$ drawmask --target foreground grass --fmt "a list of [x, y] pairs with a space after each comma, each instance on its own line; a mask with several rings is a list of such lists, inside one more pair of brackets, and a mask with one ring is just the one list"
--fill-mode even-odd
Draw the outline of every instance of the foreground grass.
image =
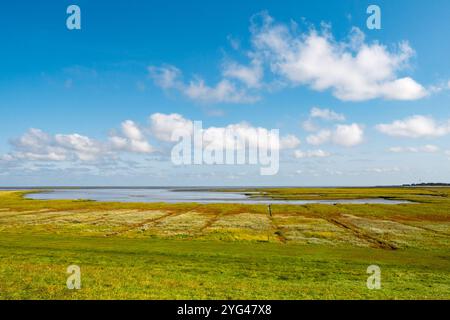
[[[383, 190], [377, 189], [350, 189], [345, 197], [362, 197], [364, 190], [370, 195], [416, 201], [412, 204], [392, 205], [341, 205], [273, 206], [273, 217], [268, 217], [266, 206], [177, 204], [103, 203], [88, 201], [39, 201], [22, 199], [23, 192], [0, 192], [0, 299], [433, 299], [450, 299], [450, 260], [449, 249], [450, 213], [449, 188], [391, 188]], [[66, 289], [67, 267], [73, 264], [80, 265], [82, 274], [82, 290], [70, 290]], [[274, 197], [287, 196], [294, 198], [310, 197], [315, 189], [266, 189], [265, 193]], [[373, 263], [381, 267], [382, 290], [368, 290], [366, 268]], [[320, 198], [334, 197], [344, 189], [321, 189], [318, 193]]]
[[[374, 249], [295, 245], [279, 245], [272, 243], [227, 243], [215, 241], [200, 241], [113, 239], [43, 236], [2, 235], [0, 262], [0, 296], [4, 299], [87, 299], [237, 299], [361, 299], [449, 298], [450, 260], [446, 251], [431, 251], [425, 256], [421, 251], [413, 250], [398, 252]], [[66, 267], [72, 264], [80, 265], [82, 274], [82, 290], [66, 290]], [[371, 264], [378, 264], [382, 271], [382, 290], [368, 290], [366, 286], [366, 267]]]

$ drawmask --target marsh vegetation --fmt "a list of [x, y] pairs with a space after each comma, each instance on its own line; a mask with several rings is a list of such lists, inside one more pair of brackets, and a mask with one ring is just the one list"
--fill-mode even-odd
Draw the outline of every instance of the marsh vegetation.
[[[179, 203], [126, 203], [77, 200], [30, 200], [23, 197], [28, 191], [0, 191], [0, 299], [34, 298], [41, 299], [131, 298], [142, 299], [213, 299], [313, 299], [355, 299], [450, 298], [450, 188], [421, 188], [296, 188], [238, 189], [254, 197], [263, 196], [274, 199], [356, 199], [379, 198], [411, 201], [406, 204], [389, 205], [377, 204], [345, 204], [271, 205], [271, 216], [265, 205]], [[68, 290], [65, 285], [67, 265], [78, 264], [82, 271], [82, 290]], [[382, 272], [382, 290], [368, 290], [366, 286], [366, 267], [372, 264], [380, 265]]]

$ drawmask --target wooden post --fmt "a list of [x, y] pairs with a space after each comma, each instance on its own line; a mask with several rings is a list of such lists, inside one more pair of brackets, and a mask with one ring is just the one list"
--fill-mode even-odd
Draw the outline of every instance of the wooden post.
[[[272, 216], [271, 203], [270, 205], [269, 203], [268, 208], [268, 213], [271, 218]], [[268, 237], [268, 242], [270, 242], [270, 230], [269, 228]]]

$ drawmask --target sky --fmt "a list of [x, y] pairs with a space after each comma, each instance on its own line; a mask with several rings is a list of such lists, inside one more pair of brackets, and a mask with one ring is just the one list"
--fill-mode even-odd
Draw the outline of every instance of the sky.
[[[235, 0], [223, 1], [121, 1], [28, 1], [3, 2], [0, 9], [0, 186], [222, 186], [341, 186], [386, 185], [426, 182], [450, 182], [450, 40], [450, 3], [445, 0], [423, 1], [298, 1]], [[173, 131], [192, 132], [193, 121], [201, 121], [210, 142], [217, 142], [225, 129], [236, 129], [242, 137], [251, 139], [254, 130], [279, 130], [279, 169], [275, 175], [261, 175], [260, 164], [225, 165], [219, 164], [175, 165], [170, 157], [175, 143]], [[70, 15], [66, 11], [71, 4], [80, 7], [81, 29], [69, 30], [65, 22]], [[369, 29], [366, 22], [370, 15], [366, 10], [373, 3], [381, 10], [381, 29]]]

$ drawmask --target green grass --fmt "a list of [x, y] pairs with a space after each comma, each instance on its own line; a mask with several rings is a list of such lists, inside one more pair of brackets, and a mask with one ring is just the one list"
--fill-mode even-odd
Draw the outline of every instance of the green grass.
[[[414, 201], [414, 203], [397, 205], [273, 205], [273, 217], [268, 217], [266, 206], [225, 204], [104, 203], [88, 201], [47, 201], [27, 200], [22, 197], [25, 192], [0, 192], [0, 299], [450, 299], [450, 188], [383, 188], [287, 189], [263, 189], [265, 195], [275, 198], [305, 199], [312, 197], [328, 199], [381, 197]], [[73, 264], [81, 266], [82, 289], [77, 290], [66, 289], [67, 267]], [[366, 268], [373, 264], [380, 266], [382, 289], [368, 290]]]

